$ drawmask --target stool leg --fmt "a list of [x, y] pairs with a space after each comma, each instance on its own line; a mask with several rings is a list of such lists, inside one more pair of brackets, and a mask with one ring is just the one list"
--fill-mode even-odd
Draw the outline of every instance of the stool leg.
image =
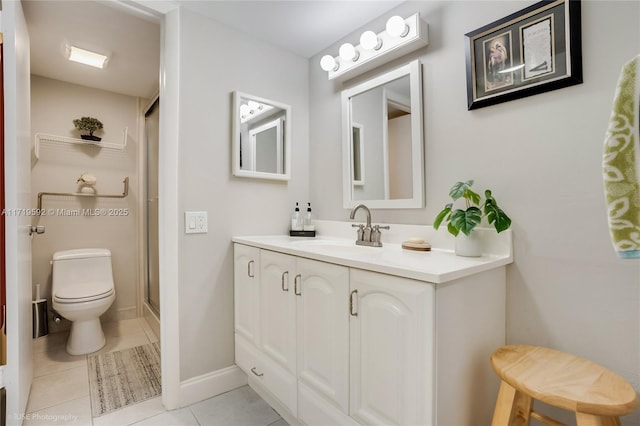
[[616, 416], [598, 416], [577, 412], [576, 411], [576, 416], [577, 426], [620, 426], [621, 424], [619, 418]]
[[528, 396], [518, 391], [507, 383], [502, 381], [499, 391], [493, 418], [491, 426], [522, 426], [529, 425], [529, 420], [532, 404], [532, 399]]

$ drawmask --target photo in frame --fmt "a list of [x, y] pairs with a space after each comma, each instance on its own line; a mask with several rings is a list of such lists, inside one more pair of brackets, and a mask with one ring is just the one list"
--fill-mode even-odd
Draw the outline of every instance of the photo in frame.
[[466, 65], [468, 110], [475, 109], [582, 83], [581, 20], [581, 7], [580, 0], [553, 0], [540, 2], [466, 34]]

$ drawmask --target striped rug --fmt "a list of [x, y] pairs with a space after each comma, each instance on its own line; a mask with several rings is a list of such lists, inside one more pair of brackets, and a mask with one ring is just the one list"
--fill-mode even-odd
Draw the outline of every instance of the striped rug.
[[117, 410], [126, 406], [152, 398], [161, 394], [160, 355], [158, 342], [119, 351], [101, 354], [88, 357], [89, 380], [92, 414], [95, 417]]

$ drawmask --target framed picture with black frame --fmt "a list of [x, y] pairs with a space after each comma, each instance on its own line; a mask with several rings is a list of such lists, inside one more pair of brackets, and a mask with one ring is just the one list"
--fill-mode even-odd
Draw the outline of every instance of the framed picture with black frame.
[[468, 109], [470, 110], [533, 95], [582, 83], [581, 14], [581, 0], [553, 0], [540, 2], [466, 34], [466, 65]]

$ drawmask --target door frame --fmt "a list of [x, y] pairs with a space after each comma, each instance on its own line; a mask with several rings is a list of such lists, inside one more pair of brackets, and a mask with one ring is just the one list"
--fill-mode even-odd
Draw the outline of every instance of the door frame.
[[4, 368], [2, 377], [7, 390], [6, 411], [8, 424], [21, 424], [25, 413], [33, 375], [32, 354], [32, 331], [31, 308], [32, 294], [30, 222], [33, 218], [23, 213], [31, 208], [30, 167], [31, 144], [30, 127], [30, 67], [28, 30], [20, 2], [4, 2], [0, 15], [3, 34], [3, 86], [4, 146], [3, 152], [5, 205], [9, 208], [4, 217], [5, 223], [4, 236], [6, 287], [6, 308], [7, 364]]
[[170, 410], [178, 408], [184, 405], [180, 379], [179, 292], [179, 249], [180, 221], [178, 187], [179, 124], [180, 48], [180, 8], [178, 2], [151, 2], [144, 0], [133, 0], [129, 3], [122, 0], [115, 0], [115, 4], [130, 13], [160, 22], [161, 29], [159, 98], [164, 100], [160, 104], [159, 177], [159, 201], [158, 206], [159, 214], [158, 223], [161, 230], [159, 234], [160, 329], [162, 403], [166, 409]]

